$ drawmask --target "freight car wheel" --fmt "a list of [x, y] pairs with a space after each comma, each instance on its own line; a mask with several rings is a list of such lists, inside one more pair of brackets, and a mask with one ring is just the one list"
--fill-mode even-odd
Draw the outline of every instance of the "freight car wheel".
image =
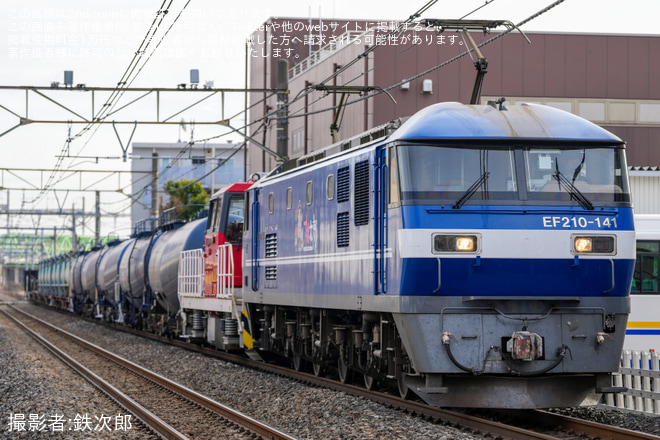
[[366, 389], [371, 391], [375, 389], [376, 385], [376, 380], [371, 376], [370, 376], [366, 373], [363, 374], [364, 384]]
[[301, 356], [297, 354], [294, 354], [292, 358], [292, 365], [294, 370], [297, 371], [301, 371], [305, 366], [305, 360], [301, 358]]
[[413, 394], [406, 383], [405, 382], [405, 375], [401, 374], [397, 380], [398, 390], [401, 398], [407, 400], [411, 398]]
[[338, 362], [337, 368], [340, 382], [345, 383], [349, 382], [352, 380], [353, 372], [348, 366], [346, 363], [343, 359], [339, 359]]
[[324, 375], [324, 368], [322, 364], [321, 363], [313, 362], [313, 372], [315, 376], [319, 377]]

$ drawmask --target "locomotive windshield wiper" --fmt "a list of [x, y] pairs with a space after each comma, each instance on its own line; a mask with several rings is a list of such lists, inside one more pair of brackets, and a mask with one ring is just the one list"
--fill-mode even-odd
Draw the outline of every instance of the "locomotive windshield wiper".
[[489, 176], [490, 172], [484, 172], [465, 192], [453, 205], [453, 209], [457, 209], [461, 207], [466, 201], [470, 199], [480, 186], [485, 183]]
[[593, 205], [582, 192], [557, 169], [553, 176], [557, 180], [559, 187], [563, 189], [570, 194], [572, 199], [575, 199], [582, 206], [586, 209], [591, 210], [595, 209]]

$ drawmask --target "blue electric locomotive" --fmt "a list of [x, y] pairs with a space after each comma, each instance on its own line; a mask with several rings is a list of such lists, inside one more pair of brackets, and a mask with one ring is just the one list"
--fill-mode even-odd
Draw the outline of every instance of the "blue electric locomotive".
[[246, 191], [243, 243], [243, 311], [254, 347], [289, 358], [297, 369], [310, 362], [316, 375], [332, 369], [345, 382], [356, 373], [362, 375], [367, 388], [386, 381], [397, 385], [402, 396], [415, 393], [434, 406], [535, 408], [578, 405], [603, 392], [613, 392], [611, 372], [617, 371], [630, 307], [629, 296], [635, 257], [635, 236], [623, 141], [598, 126], [566, 112], [540, 105], [467, 105], [443, 102], [424, 109], [400, 125], [393, 123], [282, 166]]

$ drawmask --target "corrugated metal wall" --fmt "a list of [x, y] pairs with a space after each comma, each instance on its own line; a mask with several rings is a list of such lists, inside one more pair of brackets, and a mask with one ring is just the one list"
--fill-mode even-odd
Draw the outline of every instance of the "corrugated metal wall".
[[660, 214], [660, 172], [655, 172], [631, 171], [629, 177], [634, 209], [636, 214]]

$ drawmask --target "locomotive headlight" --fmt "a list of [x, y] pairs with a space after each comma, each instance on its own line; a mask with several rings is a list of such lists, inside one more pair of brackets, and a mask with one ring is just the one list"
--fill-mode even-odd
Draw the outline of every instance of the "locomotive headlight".
[[471, 252], [475, 251], [476, 237], [472, 236], [466, 236], [462, 237], [456, 237], [456, 248], [458, 251]]
[[614, 255], [616, 252], [616, 243], [615, 236], [602, 236], [604, 235], [588, 236], [573, 236], [573, 252], [576, 254], [607, 254]]
[[479, 248], [478, 235], [434, 234], [432, 238], [433, 240], [433, 252], [436, 253], [456, 252], [465, 253], [476, 253]]
[[574, 250], [579, 253], [591, 252], [592, 250], [592, 239], [588, 237], [576, 237], [574, 243]]

